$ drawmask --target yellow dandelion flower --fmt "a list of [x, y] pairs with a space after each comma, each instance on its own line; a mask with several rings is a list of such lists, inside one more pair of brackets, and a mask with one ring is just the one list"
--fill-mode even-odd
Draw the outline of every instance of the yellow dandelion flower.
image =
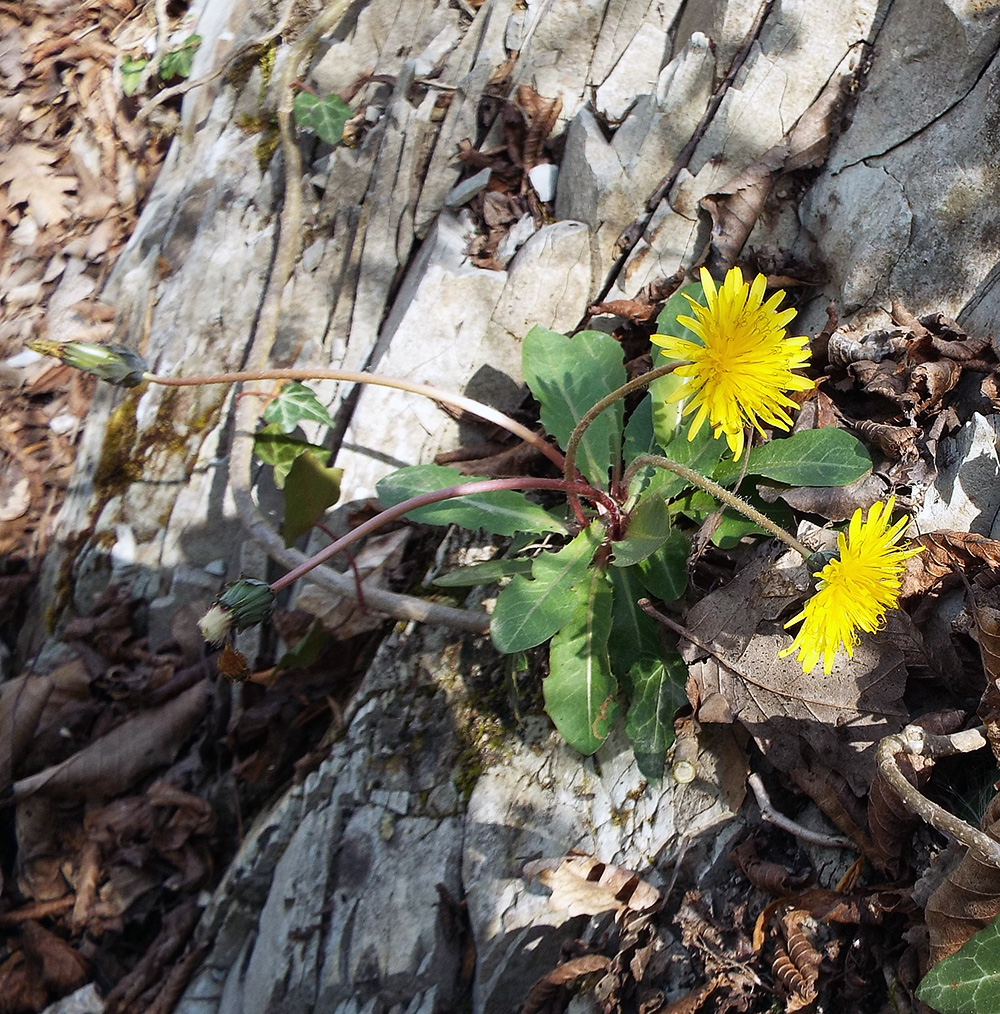
[[836, 653], [842, 643], [850, 658], [859, 640], [858, 631], [875, 632], [881, 625], [888, 609], [895, 607], [899, 597], [900, 581], [906, 559], [920, 552], [920, 547], [909, 549], [900, 546], [899, 541], [909, 521], [905, 516], [894, 525], [889, 522], [896, 498], [890, 497], [886, 503], [877, 502], [871, 506], [864, 522], [860, 507], [852, 516], [847, 535], [839, 534], [837, 544], [839, 558], [835, 558], [813, 576], [818, 578], [817, 590], [799, 614], [786, 623], [786, 627], [802, 621], [792, 645], [778, 653], [783, 657], [796, 651], [805, 672], [809, 674], [822, 657], [826, 675], [831, 672]]
[[692, 441], [707, 419], [716, 436], [724, 434], [736, 460], [743, 454], [745, 426], [752, 426], [763, 435], [762, 422], [788, 430], [792, 421], [786, 410], [796, 405], [784, 392], [811, 389], [814, 382], [791, 372], [809, 364], [808, 337], [786, 337], [785, 327], [796, 315], [795, 309], [777, 310], [785, 292], [779, 291], [763, 302], [766, 280], [760, 273], [751, 284], [745, 283], [739, 267], [730, 270], [718, 291], [708, 271], [700, 269], [707, 307], [686, 295], [695, 317], [679, 316], [676, 320], [701, 339], [701, 344], [667, 335], [654, 334], [650, 340], [672, 358], [690, 361], [674, 372], [686, 381], [671, 400], [688, 399], [683, 414], [696, 413], [687, 438]]

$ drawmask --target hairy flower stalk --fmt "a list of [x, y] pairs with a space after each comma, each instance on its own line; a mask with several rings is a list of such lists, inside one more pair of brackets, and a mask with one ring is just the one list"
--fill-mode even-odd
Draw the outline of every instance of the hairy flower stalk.
[[759, 274], [750, 285], [744, 281], [739, 267], [730, 270], [718, 291], [707, 269], [700, 269], [707, 307], [688, 297], [694, 317], [678, 316], [677, 321], [696, 335], [702, 344], [668, 335], [654, 334], [650, 339], [671, 358], [690, 362], [677, 368], [674, 374], [686, 381], [670, 400], [685, 400], [684, 415], [695, 413], [687, 439], [692, 440], [707, 420], [717, 438], [724, 433], [735, 460], [741, 457], [745, 444], [745, 428], [750, 425], [763, 435], [762, 423], [788, 430], [792, 422], [787, 410], [796, 406], [785, 392], [810, 390], [814, 382], [791, 371], [805, 367], [809, 362], [808, 337], [787, 337], [785, 327], [797, 313], [794, 309], [777, 310], [785, 292], [778, 291], [763, 303], [766, 279]]
[[859, 639], [858, 631], [874, 632], [880, 628], [888, 609], [895, 607], [898, 601], [901, 577], [906, 560], [920, 552], [922, 547], [904, 548], [899, 544], [910, 518], [905, 516], [893, 525], [890, 520], [896, 498], [890, 497], [887, 502], [875, 502], [863, 522], [861, 509], [856, 510], [850, 522], [848, 534], [839, 533], [837, 543], [838, 555], [813, 576], [818, 578], [817, 590], [799, 614], [786, 623], [786, 628], [802, 621], [792, 645], [779, 653], [782, 657], [796, 652], [805, 672], [809, 673], [822, 658], [825, 674], [831, 673], [836, 653], [842, 644], [851, 658]]

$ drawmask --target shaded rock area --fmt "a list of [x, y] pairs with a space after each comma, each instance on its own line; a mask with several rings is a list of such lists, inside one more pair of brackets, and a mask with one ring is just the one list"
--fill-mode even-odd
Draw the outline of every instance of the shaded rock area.
[[[959, 1], [912, 4], [634, 0], [484, 0], [372, 0], [352, 6], [302, 71], [311, 88], [348, 93], [359, 118], [356, 144], [332, 149], [303, 133], [302, 236], [294, 273], [284, 290], [270, 364], [370, 369], [472, 394], [508, 411], [521, 403], [520, 340], [533, 324], [571, 332], [597, 299], [630, 299], [707, 261], [717, 267], [739, 260], [799, 290], [802, 334], [822, 329], [831, 299], [842, 313], [888, 323], [889, 299], [900, 297], [913, 315], [944, 311], [980, 337], [995, 332], [1000, 311], [1000, 209], [995, 200], [1000, 162], [1000, 7]], [[281, 1012], [498, 1012], [519, 1009], [532, 982], [552, 968], [569, 930], [520, 877], [524, 861], [580, 849], [666, 885], [690, 845], [715, 862], [735, 824], [745, 772], [729, 727], [705, 735], [695, 783], [647, 785], [622, 741], [583, 762], [540, 724], [516, 724], [491, 697], [507, 678], [487, 641], [438, 629], [405, 627], [380, 646], [326, 759], [255, 823], [202, 915], [195, 936], [206, 950], [176, 1010], [185, 1014]], [[117, 306], [114, 341], [143, 353], [157, 374], [211, 373], [241, 368], [253, 340], [274, 256], [284, 184], [282, 155], [264, 152], [268, 81], [252, 59], [240, 72], [217, 77], [185, 95], [180, 127], [146, 207], [102, 297]], [[94, 400], [42, 599], [46, 607], [85, 609], [109, 584], [128, 584], [135, 598], [159, 602], [152, 619], [168, 632], [177, 609], [244, 571], [265, 575], [265, 555], [246, 541], [229, 490], [235, 402], [227, 387], [150, 388], [139, 394], [100, 388]], [[555, 200], [541, 206], [525, 177], [523, 196], [538, 212], [520, 216], [500, 271], [474, 265], [467, 248], [485, 228], [469, 209], [478, 187], [454, 189], [481, 169], [456, 158], [464, 141], [481, 153], [502, 145], [499, 108], [524, 85], [560, 104], [541, 158], [560, 164]], [[380, 476], [468, 440], [471, 432], [429, 400], [328, 382], [315, 385], [339, 421], [334, 437], [351, 508], [370, 497]], [[208, 74], [275, 21], [273, 5], [255, 0], [205, 0], [193, 6], [201, 42], [191, 77]], [[996, 448], [996, 424], [980, 417], [962, 441]], [[985, 535], [992, 525], [979, 504], [966, 511]]]

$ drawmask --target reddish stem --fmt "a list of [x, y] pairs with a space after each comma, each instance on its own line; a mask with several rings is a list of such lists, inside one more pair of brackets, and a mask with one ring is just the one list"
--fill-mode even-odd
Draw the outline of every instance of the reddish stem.
[[277, 592], [293, 583], [317, 566], [327, 561], [355, 542], [388, 523], [418, 508], [449, 499], [475, 494], [507, 490], [542, 489], [556, 490], [587, 499], [604, 507], [610, 516], [612, 532], [620, 529], [621, 519], [618, 505], [605, 493], [583, 482], [541, 478], [508, 478], [466, 483], [412, 497], [379, 513], [316, 554], [307, 561], [285, 574], [271, 585], [272, 592]]

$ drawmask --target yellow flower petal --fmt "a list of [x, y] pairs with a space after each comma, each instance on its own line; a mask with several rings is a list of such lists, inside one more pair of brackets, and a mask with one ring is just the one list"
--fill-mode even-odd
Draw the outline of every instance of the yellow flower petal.
[[676, 375], [685, 381], [673, 400], [685, 399], [684, 416], [696, 413], [687, 438], [692, 439], [707, 419], [716, 437], [724, 434], [736, 460], [743, 454], [746, 426], [752, 426], [763, 434], [762, 423], [787, 429], [792, 421], [786, 410], [796, 405], [784, 392], [811, 389], [814, 382], [791, 372], [809, 364], [808, 337], [786, 337], [785, 327], [795, 315], [795, 310], [776, 310], [785, 293], [779, 291], [763, 303], [767, 280], [760, 274], [748, 285], [738, 267], [730, 270], [719, 289], [705, 268], [700, 269], [706, 306], [687, 296], [693, 316], [678, 316], [677, 322], [701, 339], [701, 344], [669, 335], [652, 335], [652, 340], [670, 358], [685, 360], [689, 365], [677, 369]]
[[913, 549], [903, 548], [898, 544], [910, 519], [904, 517], [894, 525], [889, 524], [895, 500], [892, 496], [888, 501], [873, 503], [864, 522], [860, 507], [852, 516], [846, 537], [842, 532], [838, 537], [838, 555], [813, 576], [818, 578], [817, 590], [799, 613], [784, 625], [788, 627], [801, 621], [801, 625], [791, 646], [778, 653], [782, 657], [798, 651], [798, 660], [808, 674], [822, 658], [825, 674], [831, 672], [836, 654], [842, 644], [850, 658], [859, 640], [858, 631], [874, 632], [880, 628], [888, 610], [897, 604], [905, 560], [921, 551], [921, 546]]

